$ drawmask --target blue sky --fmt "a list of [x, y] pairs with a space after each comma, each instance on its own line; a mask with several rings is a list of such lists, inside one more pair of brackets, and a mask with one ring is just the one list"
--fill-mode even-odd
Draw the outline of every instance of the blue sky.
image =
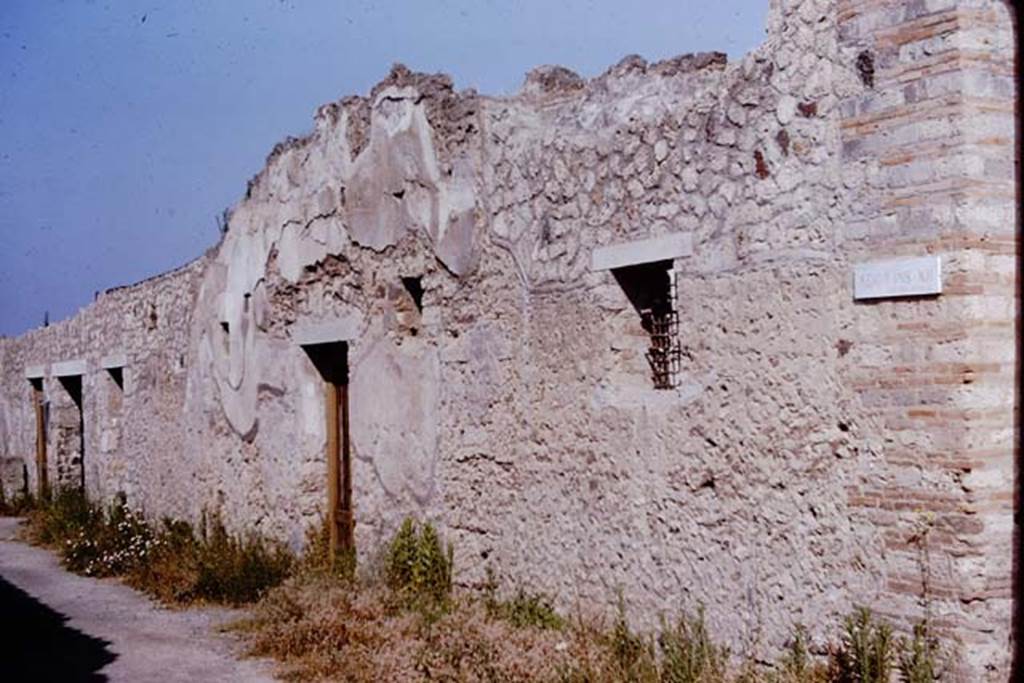
[[196, 257], [217, 240], [215, 215], [237, 201], [277, 140], [309, 131], [315, 107], [348, 94], [367, 92], [398, 61], [416, 70], [451, 73], [457, 88], [473, 87], [487, 94], [515, 92], [527, 70], [539, 64], [561, 64], [592, 77], [631, 52], [653, 61], [685, 52], [720, 50], [737, 59], [763, 39], [768, 0], [564, 1], [421, 0], [414, 1], [243, 0], [227, 1], [0, 0], [0, 334], [14, 335], [41, 324], [47, 310], [51, 321], [67, 317], [92, 300], [95, 292], [162, 272]]

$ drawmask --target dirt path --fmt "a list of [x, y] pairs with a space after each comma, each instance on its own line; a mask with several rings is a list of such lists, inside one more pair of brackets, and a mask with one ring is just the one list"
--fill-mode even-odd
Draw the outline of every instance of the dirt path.
[[239, 646], [229, 636], [217, 633], [217, 627], [236, 614], [230, 610], [205, 608], [174, 611], [160, 607], [141, 594], [116, 581], [84, 578], [63, 571], [53, 553], [15, 541], [18, 520], [0, 517], [0, 675], [0, 679], [24, 681], [158, 681], [166, 683], [177, 681], [273, 681], [269, 662], [238, 659]]

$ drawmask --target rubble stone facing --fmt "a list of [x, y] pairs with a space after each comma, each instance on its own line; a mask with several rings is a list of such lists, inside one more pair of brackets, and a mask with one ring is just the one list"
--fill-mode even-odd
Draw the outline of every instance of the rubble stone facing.
[[[348, 340], [356, 541], [366, 560], [408, 513], [433, 517], [456, 548], [457, 581], [480, 584], [492, 568], [504, 581], [557, 595], [563, 607], [610, 605], [620, 588], [639, 625], [703, 602], [712, 630], [737, 651], [772, 658], [795, 623], [826, 625], [855, 605], [870, 605], [906, 628], [925, 615], [958, 650], [961, 680], [1006, 680], [1011, 639], [1016, 252], [1013, 38], [1007, 6], [994, 0], [772, 0], [765, 44], [734, 64], [715, 52], [650, 63], [632, 55], [589, 81], [561, 67], [538, 67], [513, 97], [457, 92], [448, 78], [396, 68], [369, 94], [320, 107], [312, 134], [278, 144], [233, 211], [223, 240], [194, 264], [136, 285], [108, 292], [72, 319], [0, 343], [0, 472], [6, 493], [34, 482], [35, 426], [26, 367], [85, 359], [86, 486], [105, 499], [121, 491], [150, 514], [193, 518], [213, 508], [235, 529], [251, 529], [300, 545], [325, 502], [323, 382], [299, 344], [314, 331], [341, 330]], [[650, 338], [613, 272], [590, 268], [597, 247], [687, 234], [693, 253], [674, 260], [683, 363], [676, 389], [654, 390], [646, 357]], [[939, 297], [853, 302], [853, 263], [933, 253], [943, 257], [944, 289]], [[50, 459], [71, 473], [75, 411], [57, 380], [48, 374]], [[125, 356], [123, 393], [101, 363], [120, 352]], [[419, 278], [422, 301], [402, 280]]]

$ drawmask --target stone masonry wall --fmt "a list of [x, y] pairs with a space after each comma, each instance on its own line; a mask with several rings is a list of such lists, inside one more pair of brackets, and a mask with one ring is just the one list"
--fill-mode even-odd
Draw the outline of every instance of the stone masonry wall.
[[[771, 659], [796, 623], [823, 626], [857, 605], [872, 606], [907, 629], [925, 615], [958, 650], [960, 680], [1006, 680], [1011, 642], [1016, 251], [1012, 38], [1006, 6], [994, 0], [772, 0], [766, 43], [734, 64], [719, 54], [686, 55], [652, 64], [631, 56], [590, 81], [560, 67], [538, 67], [513, 97], [485, 97], [399, 66], [369, 94], [320, 107], [311, 134], [278, 144], [233, 211], [225, 237], [207, 256], [171, 274], [104, 295], [73, 319], [0, 342], [0, 453], [5, 492], [22, 486], [20, 460], [34, 478], [34, 419], [26, 367], [85, 358], [86, 487], [97, 498], [121, 492], [149, 514], [193, 517], [214, 509], [234, 529], [251, 529], [301, 547], [307, 529], [323, 515], [326, 492], [324, 382], [303, 347], [312, 340], [347, 342], [357, 548], [367, 564], [406, 514], [430, 517], [455, 545], [458, 583], [479, 585], [492, 570], [509, 586], [551, 593], [562, 607], [609, 608], [621, 590], [638, 625], [704, 603], [713, 632], [738, 651]], [[621, 274], [592, 268], [592, 254], [602, 247], [677, 234], [689, 235], [693, 251], [672, 261], [683, 358], [675, 389], [655, 389], [646, 355], [652, 343]], [[854, 302], [851, 269], [860, 262], [931, 253], [944, 257], [944, 291], [939, 297]], [[75, 409], [57, 381], [46, 379], [54, 455]], [[123, 394], [99, 364], [113, 350], [127, 354]]]
[[[79, 447], [79, 412], [65, 386], [49, 371], [54, 363], [83, 360], [88, 368], [82, 380], [85, 439], [85, 482], [88, 493], [106, 501], [118, 492], [125, 492], [135, 504], [154, 511], [176, 511], [160, 482], [180, 476], [173, 466], [181, 451], [185, 428], [180, 419], [183, 404], [185, 367], [189, 361], [188, 334], [194, 303], [196, 278], [203, 272], [205, 257], [183, 267], [130, 287], [108, 290], [73, 318], [31, 331], [16, 339], [3, 340], [0, 409], [6, 429], [0, 429], [0, 458], [23, 461], [24, 466], [5, 466], [2, 481], [5, 493], [37, 489], [35, 458], [36, 423], [31, 384], [25, 375], [26, 367], [43, 366], [47, 372], [42, 384], [49, 414], [47, 444], [51, 485], [79, 483], [82, 477]], [[101, 359], [123, 352], [127, 359], [122, 390], [101, 366]]]

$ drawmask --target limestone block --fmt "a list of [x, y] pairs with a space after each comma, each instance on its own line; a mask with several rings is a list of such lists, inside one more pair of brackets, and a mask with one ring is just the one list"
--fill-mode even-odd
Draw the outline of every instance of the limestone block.
[[776, 109], [776, 116], [780, 124], [787, 125], [792, 122], [795, 116], [797, 107], [797, 102], [796, 98], [790, 95], [783, 95], [779, 100]]

